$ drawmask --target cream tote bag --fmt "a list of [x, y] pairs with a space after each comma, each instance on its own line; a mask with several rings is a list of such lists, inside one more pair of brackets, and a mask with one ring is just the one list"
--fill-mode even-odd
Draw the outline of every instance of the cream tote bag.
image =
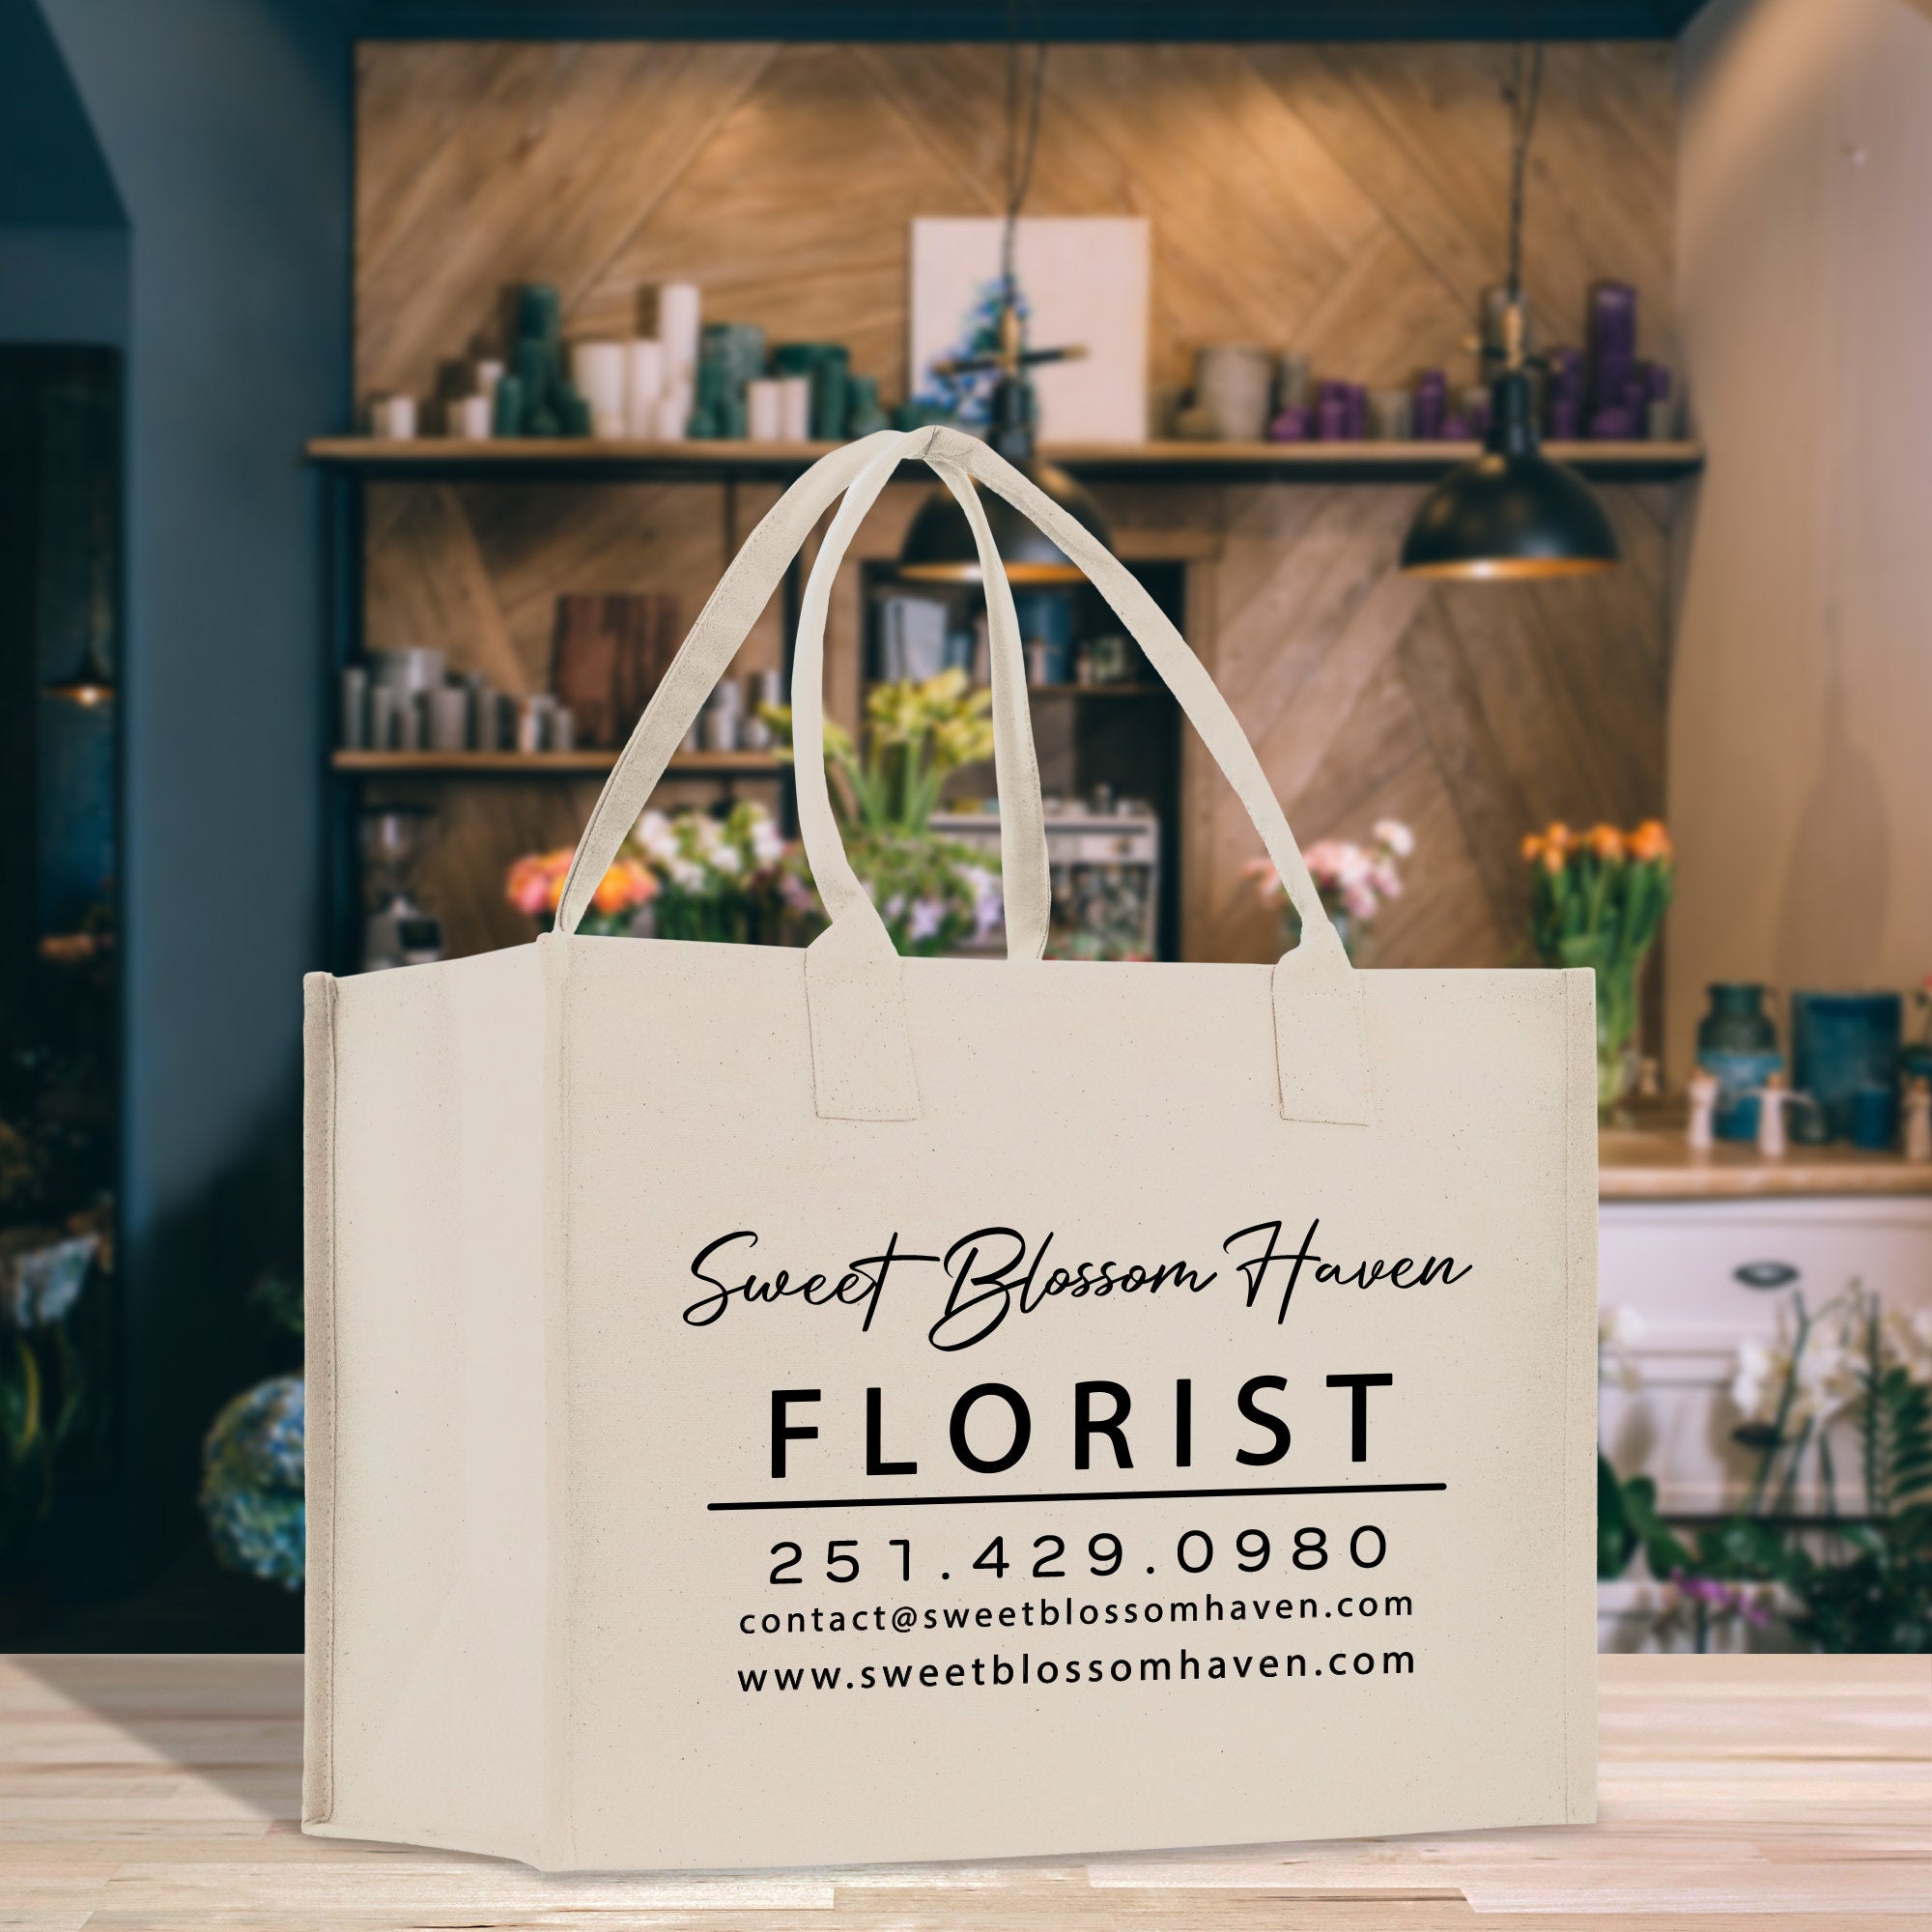
[[[1595, 1106], [1592, 980], [1587, 972], [1352, 970], [1257, 759], [1206, 670], [1131, 575], [997, 454], [952, 430], [871, 437], [824, 458], [784, 495], [726, 572], [611, 775], [581, 842], [554, 934], [497, 954], [306, 985], [308, 1525], [305, 1831], [502, 1854], [551, 1869], [740, 1867], [1013, 1856], [1587, 1821], [1594, 1815]], [[971, 478], [1028, 512], [1112, 603], [1237, 792], [1302, 916], [1304, 940], [1275, 965], [1043, 963], [1049, 874], [1014, 609]], [[820, 760], [822, 638], [830, 584], [854, 529], [902, 459], [926, 461], [971, 515], [987, 578], [1009, 958], [900, 960], [842, 852]], [[589, 895], [793, 554], [842, 494], [804, 592], [793, 683], [800, 832], [832, 923], [806, 951], [577, 936]]]

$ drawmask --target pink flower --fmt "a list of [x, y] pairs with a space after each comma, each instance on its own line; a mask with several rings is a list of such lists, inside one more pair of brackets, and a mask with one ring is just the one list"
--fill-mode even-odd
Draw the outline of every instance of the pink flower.
[[533, 918], [555, 912], [574, 854], [570, 848], [560, 848], [547, 853], [526, 855], [515, 862], [509, 871], [506, 883], [506, 898], [514, 908]]

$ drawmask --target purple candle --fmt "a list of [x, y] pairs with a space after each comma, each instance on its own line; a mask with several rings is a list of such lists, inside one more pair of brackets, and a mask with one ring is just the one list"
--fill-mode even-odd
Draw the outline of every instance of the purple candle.
[[1348, 439], [1348, 404], [1345, 396], [1331, 395], [1322, 397], [1318, 406], [1318, 440], [1324, 441], [1340, 441]]
[[1428, 369], [1419, 373], [1415, 385], [1413, 409], [1414, 433], [1418, 440], [1440, 440], [1446, 406], [1446, 378], [1441, 370]]
[[1631, 439], [1634, 433], [1629, 412], [1620, 406], [1598, 409], [1589, 419], [1588, 435], [1591, 440], [1618, 440]]
[[1577, 439], [1580, 414], [1580, 403], [1575, 398], [1565, 393], [1550, 397], [1548, 414], [1548, 435], [1553, 440], [1573, 440]]
[[1581, 352], [1572, 347], [1558, 347], [1550, 350], [1546, 359], [1548, 370], [1547, 384], [1548, 392], [1552, 399], [1562, 397], [1575, 403], [1580, 408], [1584, 393], [1584, 359]]
[[1441, 440], [1452, 441], [1462, 441], [1470, 440], [1471, 432], [1467, 421], [1459, 414], [1451, 414], [1444, 419], [1441, 428]]
[[1269, 425], [1268, 433], [1270, 440], [1281, 441], [1299, 441], [1307, 440], [1310, 427], [1310, 410], [1306, 404], [1290, 404], [1282, 409]]
[[1635, 369], [1636, 294], [1629, 285], [1605, 281], [1591, 285], [1588, 329], [1591, 400], [1597, 412], [1623, 407], [1626, 384]]
[[1637, 331], [1636, 291], [1629, 285], [1606, 280], [1593, 283], [1589, 292], [1589, 342], [1593, 351], [1604, 350], [1621, 351], [1626, 356], [1634, 357]]
[[1365, 384], [1350, 384], [1348, 387], [1348, 434], [1351, 440], [1361, 440], [1367, 436], [1367, 391]]

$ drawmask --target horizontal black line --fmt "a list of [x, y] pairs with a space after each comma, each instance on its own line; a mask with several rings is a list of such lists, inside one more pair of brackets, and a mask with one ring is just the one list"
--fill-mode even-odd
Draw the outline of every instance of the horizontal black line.
[[1442, 1492], [1448, 1486], [1442, 1482], [1356, 1484], [1254, 1487], [910, 1496], [894, 1495], [819, 1499], [781, 1499], [714, 1502], [707, 1505], [708, 1512], [723, 1512], [1084, 1502], [1159, 1499], [1206, 1499], [1241, 1497], [1328, 1495]]

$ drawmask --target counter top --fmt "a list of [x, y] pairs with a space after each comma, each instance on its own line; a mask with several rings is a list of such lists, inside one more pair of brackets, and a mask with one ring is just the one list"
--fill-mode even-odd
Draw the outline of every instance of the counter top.
[[1781, 1160], [1765, 1160], [1749, 1143], [1720, 1142], [1708, 1151], [1694, 1151], [1688, 1145], [1680, 1119], [1666, 1116], [1630, 1127], [1608, 1127], [1600, 1133], [1600, 1198], [1605, 1202], [1825, 1196], [1932, 1196], [1932, 1162], [1908, 1162], [1897, 1152], [1877, 1152], [1837, 1144], [1822, 1147], [1794, 1146]]
[[0, 1925], [62, 1932], [113, 1926], [175, 1932], [214, 1925], [369, 1931], [441, 1925], [807, 1932], [971, 1925], [991, 1932], [1163, 1926], [1171, 1932], [1438, 1932], [1467, 1925], [1539, 1932], [1667, 1932], [1764, 1924], [1767, 1932], [1923, 1932], [1932, 1869], [1932, 1662], [1924, 1658], [1613, 1656], [1600, 1659], [1601, 1754], [1597, 1825], [1112, 1856], [777, 1872], [547, 1877], [505, 1861], [299, 1835], [300, 1657], [0, 1657]]

